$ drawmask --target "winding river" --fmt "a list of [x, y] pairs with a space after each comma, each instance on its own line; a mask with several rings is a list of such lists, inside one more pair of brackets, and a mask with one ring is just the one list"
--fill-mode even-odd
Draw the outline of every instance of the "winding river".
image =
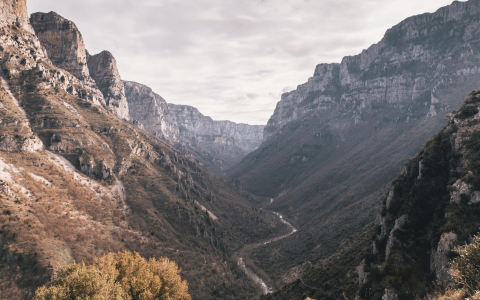
[[282, 223], [286, 224], [291, 230], [291, 232], [287, 234], [266, 240], [266, 241], [259, 243], [251, 244], [244, 247], [238, 252], [237, 257], [237, 262], [241, 269], [245, 272], [248, 277], [261, 286], [264, 294], [272, 293], [273, 289], [266, 284], [261, 278], [250, 269], [246, 265], [244, 260], [242, 256], [256, 248], [260, 246], [265, 245], [284, 239], [297, 232], [297, 229], [287, 221], [286, 221], [280, 213], [275, 212], [271, 212], [276, 215]]

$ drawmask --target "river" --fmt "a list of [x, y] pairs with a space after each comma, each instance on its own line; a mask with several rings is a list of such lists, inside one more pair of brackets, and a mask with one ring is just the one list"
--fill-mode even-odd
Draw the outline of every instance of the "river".
[[297, 232], [297, 229], [287, 221], [286, 221], [280, 213], [275, 212], [271, 212], [278, 217], [282, 223], [286, 224], [291, 230], [291, 232], [287, 234], [266, 240], [263, 242], [248, 245], [242, 248], [238, 253], [237, 262], [241, 269], [245, 272], [248, 277], [261, 286], [264, 294], [272, 293], [273, 289], [266, 284], [260, 277], [260, 276], [256, 274], [250, 269], [248, 269], [242, 256], [256, 248], [260, 246], [265, 245], [284, 239]]

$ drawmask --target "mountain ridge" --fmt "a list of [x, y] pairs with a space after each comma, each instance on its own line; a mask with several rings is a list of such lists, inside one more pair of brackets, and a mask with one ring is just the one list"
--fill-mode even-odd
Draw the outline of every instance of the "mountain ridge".
[[[103, 94], [97, 87], [54, 65], [48, 57], [48, 53], [32, 30], [22, 29], [29, 26], [25, 11], [6, 11], [5, 24], [0, 30], [0, 164], [0, 298], [9, 299], [30, 298], [36, 287], [46, 283], [58, 266], [77, 260], [88, 262], [104, 253], [125, 250], [138, 251], [143, 257], [168, 256], [182, 267], [182, 277], [188, 280], [193, 299], [222, 299], [258, 296], [262, 291], [244, 275], [230, 255], [243, 246], [289, 230], [275, 216], [255, 209], [246, 193], [241, 194], [238, 187], [204, 170], [189, 157], [184, 156], [172, 146], [118, 116], [104, 100]], [[14, 6], [25, 1], [3, 2]], [[21, 12], [23, 19], [16, 18]], [[67, 58], [75, 61], [76, 56]]]
[[[348, 248], [354, 236], [364, 236], [355, 247], [367, 249], [371, 242], [365, 238], [379, 208], [379, 199], [391, 181], [404, 168], [404, 162], [417, 153], [419, 148], [444, 125], [444, 116], [453, 109], [461, 106], [466, 95], [480, 84], [480, 57], [478, 47], [480, 36], [480, 24], [476, 13], [480, 8], [480, 0], [456, 2], [433, 13], [412, 17], [389, 29], [384, 38], [358, 55], [346, 57], [338, 64], [321, 64], [315, 67], [314, 76], [295, 90], [283, 95], [265, 129], [265, 139], [261, 146], [228, 172], [228, 176], [239, 180], [244, 189], [255, 195], [276, 199], [272, 204], [265, 202], [264, 207], [281, 213], [300, 229], [297, 234], [276, 244], [257, 248], [252, 255], [255, 264], [274, 280], [277, 288], [287, 284], [283, 290], [265, 298], [270, 299], [301, 299], [302, 290], [311, 292], [311, 298], [341, 297], [341, 288], [352, 293], [347, 297], [355, 297], [357, 282], [352, 275], [360, 262], [354, 263], [353, 257], [361, 258], [358, 252], [350, 252], [352, 260], [341, 266], [349, 273], [350, 277], [329, 278], [321, 273], [326, 271], [322, 264], [330, 258], [334, 261], [342, 261], [334, 254]], [[302, 280], [315, 289], [310, 289], [300, 283], [286, 283], [280, 274], [292, 274], [301, 267], [309, 264], [319, 271], [304, 272], [305, 278], [297, 272], [297, 280]]]

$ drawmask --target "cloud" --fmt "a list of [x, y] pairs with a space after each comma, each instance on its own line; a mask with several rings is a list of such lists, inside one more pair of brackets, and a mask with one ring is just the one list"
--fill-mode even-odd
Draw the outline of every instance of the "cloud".
[[116, 58], [122, 78], [143, 83], [151, 87], [169, 102], [195, 106], [203, 113], [215, 119], [227, 119], [237, 122], [256, 124], [266, 124], [283, 92], [307, 81], [318, 63], [340, 62], [343, 56], [357, 54], [370, 45], [379, 41], [387, 29], [409, 16], [425, 12], [431, 12], [452, 2], [443, 0], [368, 0], [362, 1], [346, 0], [134, 0], [28, 0], [29, 12], [44, 11], [54, 11], [75, 22], [83, 34], [87, 47], [92, 54], [108, 49]]

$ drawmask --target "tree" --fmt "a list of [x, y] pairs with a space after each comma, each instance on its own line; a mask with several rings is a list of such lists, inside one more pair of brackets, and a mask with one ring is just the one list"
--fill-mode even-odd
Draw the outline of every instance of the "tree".
[[134, 300], [138, 299], [147, 300], [151, 299], [170, 300], [190, 300], [191, 298], [188, 292], [188, 285], [186, 281], [182, 281], [179, 272], [178, 266], [167, 258], [162, 257], [158, 260], [151, 258], [148, 262], [136, 252], [132, 254], [133, 253], [125, 251], [117, 253], [111, 253], [94, 260], [94, 264], [100, 269], [108, 271], [110, 273], [115, 273], [116, 281], [120, 283], [125, 292], [127, 293], [128, 299]]
[[107, 299], [118, 300], [125, 299], [125, 293], [120, 284], [115, 282], [115, 278], [111, 274], [104, 272], [93, 266], [87, 266], [83, 263], [79, 264], [74, 263], [62, 268], [47, 287], [40, 287], [36, 292], [32, 300], [60, 300], [67, 299], [90, 300], [109, 300]]
[[95, 259], [93, 265], [87, 266], [83, 263], [79, 265], [74, 263], [61, 269], [48, 286], [39, 288], [36, 292], [34, 300], [57, 300], [70, 299], [93, 300], [113, 299], [138, 300], [191, 300], [188, 290], [188, 285], [186, 281], [182, 281], [179, 274], [180, 270], [175, 262], [163, 257], [159, 259], [150, 258], [148, 262], [137, 253], [125, 252], [110, 253]]

